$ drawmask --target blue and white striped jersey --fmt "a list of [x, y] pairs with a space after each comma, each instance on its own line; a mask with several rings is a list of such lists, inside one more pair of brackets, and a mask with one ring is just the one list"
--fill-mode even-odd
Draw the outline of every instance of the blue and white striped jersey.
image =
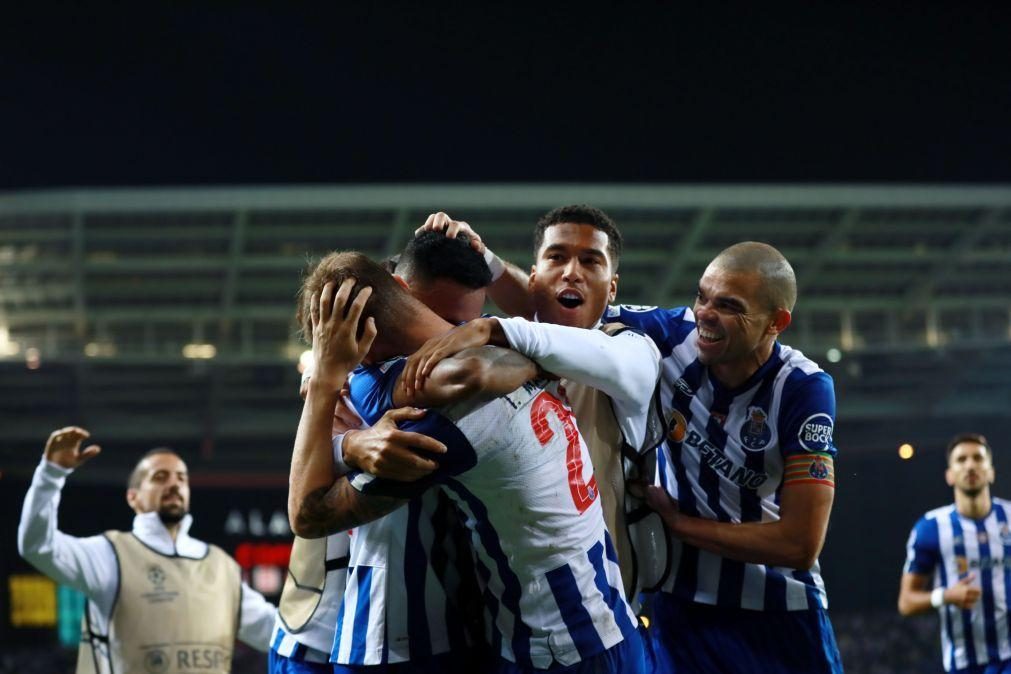
[[984, 518], [975, 520], [960, 515], [953, 504], [930, 511], [915, 524], [909, 538], [904, 572], [931, 576], [935, 587], [949, 587], [969, 573], [975, 573], [982, 592], [980, 598], [970, 611], [948, 604], [939, 608], [943, 664], [946, 671], [956, 671], [972, 666], [981, 666], [1011, 659], [1011, 642], [1008, 619], [1008, 595], [1011, 590], [1011, 528], [1009, 524], [1011, 502], [994, 497], [991, 512]]
[[[436, 488], [410, 500], [405, 507], [355, 529], [352, 534], [347, 586], [337, 614], [330, 661], [346, 665], [371, 665], [406, 662], [454, 651], [462, 652], [469, 645], [468, 624], [460, 600], [477, 592], [472, 567], [472, 556], [456, 512], [448, 498]], [[373, 424], [377, 418], [366, 418]]]
[[[697, 359], [696, 326], [689, 307], [672, 308], [613, 306], [605, 314], [605, 321], [617, 321], [641, 330], [653, 339], [662, 355], [661, 400], [669, 426], [668, 438], [658, 456], [657, 480], [678, 502], [683, 513], [725, 522], [765, 522], [777, 520], [786, 459], [795, 454], [815, 452], [834, 457], [837, 451], [832, 442], [835, 413], [834, 391], [831, 377], [797, 350], [776, 343], [771, 357], [746, 383], [731, 391], [714, 379]], [[671, 572], [661, 589], [685, 600], [714, 605], [759, 610], [801, 610], [827, 606], [827, 596], [817, 563], [808, 571], [740, 562], [674, 540]]]
[[[557, 396], [557, 383], [537, 382], [483, 404], [463, 403], [430, 412], [421, 420], [400, 427], [439, 438], [449, 448], [435, 473], [415, 483], [388, 482], [366, 474], [356, 474], [351, 483], [362, 492], [406, 497], [440, 483], [464, 514], [476, 557], [475, 564], [491, 630], [489, 636], [493, 653], [526, 667], [547, 668], [556, 662], [567, 666], [605, 651], [635, 633], [636, 619], [625, 600], [615, 552], [605, 529], [589, 454], [568, 409]], [[392, 404], [392, 389], [405, 361], [401, 359], [358, 369], [350, 381], [352, 401], [365, 420], [372, 424]], [[368, 566], [356, 567], [352, 575], [362, 587], [377, 570]], [[355, 586], [349, 583], [347, 598], [355, 595]]]

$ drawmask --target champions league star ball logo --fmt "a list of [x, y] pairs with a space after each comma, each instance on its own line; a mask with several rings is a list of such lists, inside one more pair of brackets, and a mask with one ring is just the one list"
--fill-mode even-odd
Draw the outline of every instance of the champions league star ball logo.
[[144, 669], [151, 674], [160, 674], [168, 670], [170, 663], [168, 655], [163, 650], [151, 650], [146, 655], [144, 659]]
[[741, 443], [746, 449], [757, 450], [765, 448], [771, 440], [772, 432], [767, 423], [768, 413], [759, 406], [750, 406], [747, 411], [747, 421], [743, 424], [740, 434]]
[[148, 567], [147, 574], [148, 579], [156, 589], [161, 589], [165, 581], [166, 577], [165, 572], [157, 565], [152, 565]]

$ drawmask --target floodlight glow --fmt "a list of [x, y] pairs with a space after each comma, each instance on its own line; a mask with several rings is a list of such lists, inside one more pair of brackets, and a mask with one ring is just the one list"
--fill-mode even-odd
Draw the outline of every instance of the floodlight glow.
[[905, 460], [909, 460], [914, 456], [915, 450], [913, 446], [908, 443], [904, 443], [899, 447], [898, 452], [901, 459]]
[[115, 345], [109, 342], [90, 342], [84, 346], [84, 354], [88, 357], [110, 357], [116, 355], [116, 349]]
[[183, 357], [193, 359], [213, 359], [216, 355], [216, 348], [213, 344], [199, 343], [191, 343], [185, 345], [182, 350]]
[[41, 364], [41, 355], [39, 349], [35, 347], [30, 347], [25, 350], [25, 355], [26, 367], [30, 370], [38, 370]]
[[20, 345], [18, 342], [10, 340], [9, 329], [6, 325], [0, 325], [0, 357], [13, 356], [17, 355], [20, 351]]
[[836, 348], [830, 348], [826, 353], [826, 359], [831, 363], [837, 363], [841, 361], [842, 355], [841, 351]]

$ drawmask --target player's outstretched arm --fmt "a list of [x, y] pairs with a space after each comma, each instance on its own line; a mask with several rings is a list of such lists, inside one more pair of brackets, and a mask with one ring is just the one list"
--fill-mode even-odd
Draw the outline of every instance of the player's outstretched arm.
[[424, 225], [415, 231], [416, 236], [424, 231], [443, 232], [448, 238], [454, 238], [460, 233], [466, 233], [470, 238], [472, 247], [478, 252], [484, 255], [491, 271], [493, 280], [488, 289], [488, 294], [499, 308], [508, 315], [532, 319], [534, 315], [534, 307], [529, 291], [529, 274], [513, 264], [503, 260], [488, 249], [480, 237], [467, 222], [453, 220], [444, 212], [430, 214]]
[[430, 407], [446, 405], [466, 400], [489, 400], [513, 391], [528, 381], [538, 376], [538, 368], [531, 360], [511, 350], [494, 347], [480, 347], [466, 349], [437, 363], [426, 380], [424, 390], [415, 390], [409, 393], [403, 382], [404, 372], [400, 375], [393, 392], [393, 401], [396, 406], [411, 405]]
[[823, 484], [786, 484], [782, 491], [779, 520], [774, 522], [729, 523], [685, 515], [678, 510], [677, 503], [660, 487], [650, 486], [647, 491], [647, 499], [651, 507], [658, 512], [672, 533], [687, 543], [722, 556], [744, 562], [806, 570], [813, 566], [824, 543], [835, 487]]
[[452, 357], [467, 349], [490, 345], [509, 347], [506, 335], [498, 321], [492, 318], [477, 318], [428, 340], [416, 351], [408, 357], [400, 379], [407, 395], [412, 397], [416, 391], [424, 389], [426, 380], [439, 362]]
[[610, 323], [598, 331], [568, 326], [534, 322], [517, 317], [508, 319], [489, 319], [499, 325], [507, 340], [505, 345], [534, 360], [543, 370], [604, 392], [617, 402], [630, 404], [639, 412], [650, 404], [660, 372], [660, 353], [650, 338], [621, 324]]
[[902, 574], [898, 604], [899, 613], [906, 616], [929, 612], [947, 604], [951, 604], [966, 610], [971, 609], [981, 596], [981, 589], [975, 582], [976, 578], [974, 573], [970, 573], [949, 587], [931, 588], [932, 579], [927, 575], [910, 572]]
[[241, 585], [239, 625], [237, 638], [251, 647], [262, 652], [269, 652], [271, 643], [271, 638], [277, 614], [277, 607], [272, 604], [259, 592], [250, 587], [244, 580]]
[[108, 609], [114, 598], [118, 581], [118, 571], [114, 552], [103, 535], [80, 538], [63, 533], [58, 528], [57, 515], [62, 487], [70, 473], [100, 452], [98, 445], [90, 445], [82, 450], [83, 441], [90, 437], [88, 431], [80, 427], [70, 426], [52, 432], [46, 444], [43, 459], [34, 474], [31, 485], [25, 497], [18, 529], [18, 549], [23, 558], [40, 571], [60, 584], [68, 585], [84, 593], [101, 608]]
[[331, 441], [335, 411], [341, 390], [348, 375], [361, 361], [368, 352], [377, 332], [372, 317], [367, 320], [361, 338], [357, 337], [359, 321], [366, 302], [371, 293], [371, 288], [362, 288], [353, 301], [348, 301], [355, 284], [355, 279], [346, 279], [338, 289], [333, 283], [326, 283], [319, 295], [313, 294], [310, 305], [313, 336], [314, 369], [307, 392], [293, 450], [289, 481], [289, 518], [291, 526], [295, 527], [295, 514], [309, 493], [330, 487], [334, 481], [334, 461]]

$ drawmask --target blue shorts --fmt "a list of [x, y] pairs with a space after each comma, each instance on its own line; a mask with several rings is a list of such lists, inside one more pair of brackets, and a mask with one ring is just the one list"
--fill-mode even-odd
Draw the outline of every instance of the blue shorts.
[[332, 668], [329, 663], [319, 663], [296, 660], [279, 654], [273, 648], [269, 651], [268, 670], [268, 674], [331, 674]]
[[471, 650], [464, 653], [451, 652], [405, 662], [374, 665], [348, 665], [334, 664], [326, 672], [336, 674], [470, 674], [477, 671]]
[[760, 611], [718, 607], [681, 600], [667, 593], [657, 593], [653, 603], [653, 623], [648, 631], [652, 643], [655, 672], [683, 674], [752, 674], [757, 671], [766, 674], [843, 674], [842, 663], [831, 625], [826, 612], [820, 609], [799, 611]]
[[637, 633], [597, 655], [568, 666], [557, 663], [545, 670], [526, 667], [501, 659], [489, 669], [492, 674], [647, 674], [642, 638]]

